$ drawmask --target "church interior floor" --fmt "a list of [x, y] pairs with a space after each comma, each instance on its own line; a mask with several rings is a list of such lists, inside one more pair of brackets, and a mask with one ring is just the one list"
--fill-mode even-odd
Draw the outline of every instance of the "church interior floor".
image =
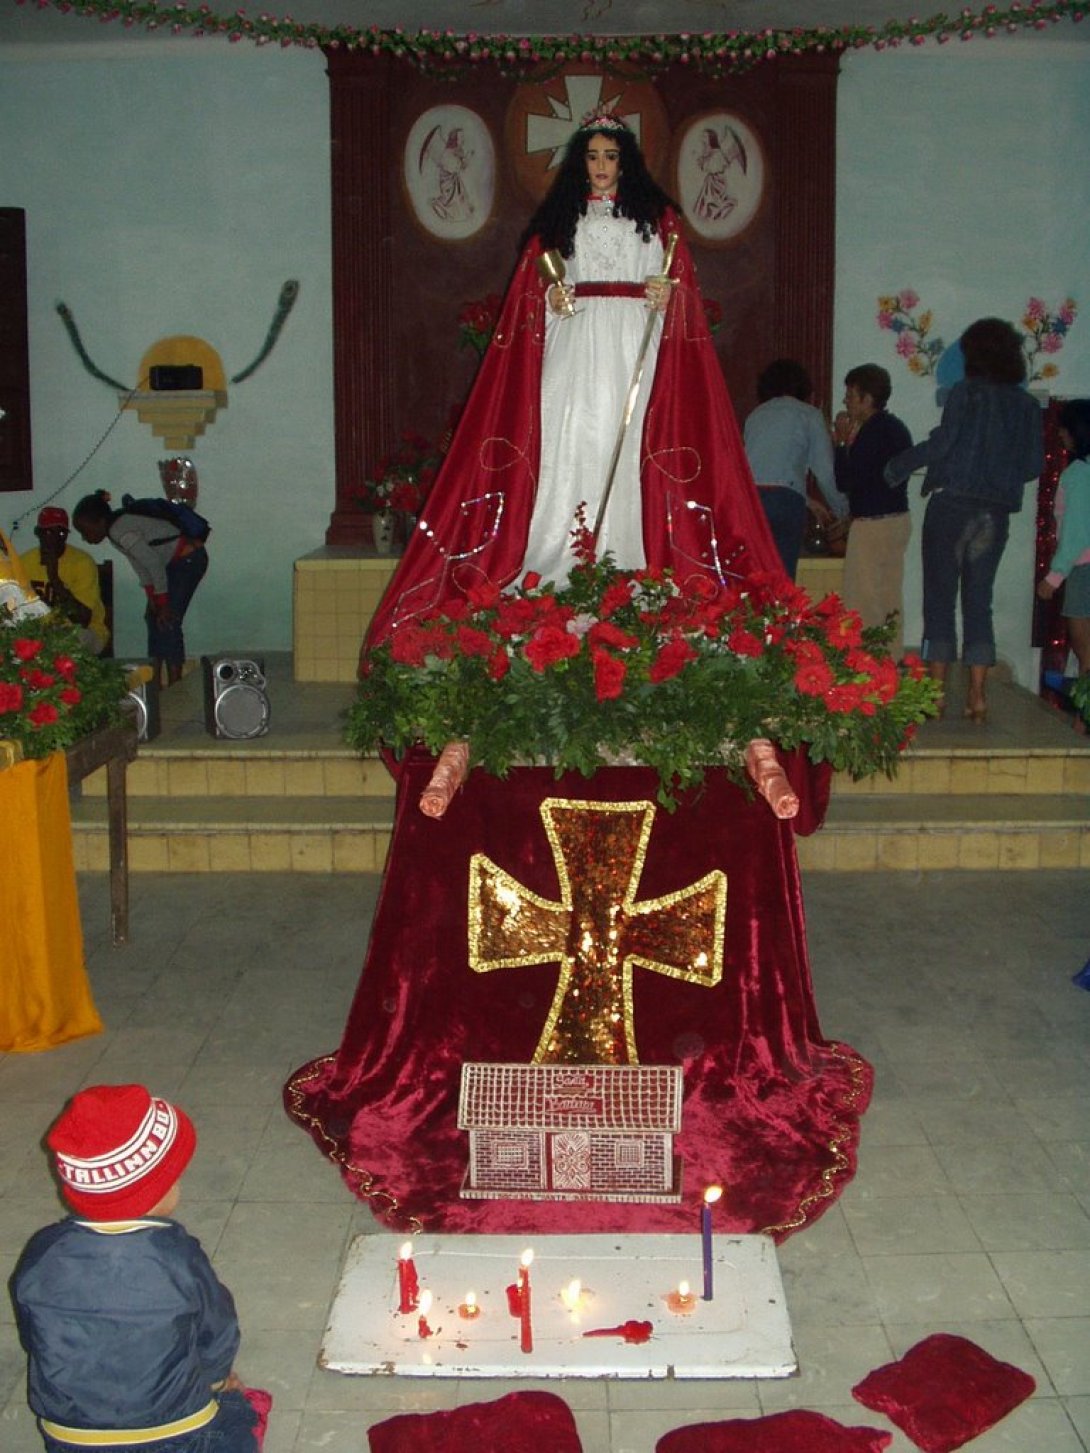
[[[662, 1432], [686, 1424], [805, 1406], [851, 1424], [892, 1425], [853, 1402], [849, 1390], [861, 1377], [934, 1331], [958, 1332], [1036, 1377], [1037, 1394], [969, 1447], [976, 1453], [1077, 1453], [1090, 1445], [1090, 993], [1070, 982], [1090, 954], [1090, 901], [1085, 870], [1025, 872], [805, 873], [804, 882], [817, 1001], [825, 1034], [850, 1042], [876, 1066], [876, 1096], [863, 1121], [858, 1175], [820, 1221], [786, 1240], [779, 1252], [801, 1371], [790, 1381], [668, 1383], [572, 1380], [550, 1385], [573, 1407], [586, 1453], [650, 1453]], [[280, 1107], [281, 1082], [304, 1060], [335, 1049], [348, 1010], [379, 885], [377, 874], [139, 874], [133, 879], [131, 943], [111, 946], [106, 875], [86, 872], [80, 884], [88, 963], [105, 1033], [43, 1054], [0, 1056], [0, 1238], [8, 1269], [31, 1231], [60, 1214], [39, 1142], [66, 1096], [87, 1083], [140, 1080], [184, 1105], [197, 1121], [199, 1149], [184, 1183], [180, 1217], [205, 1246], [236, 1297], [244, 1333], [239, 1374], [275, 1395], [266, 1453], [367, 1453], [367, 1427], [398, 1411], [425, 1411], [496, 1397], [523, 1383], [344, 1377], [315, 1365], [322, 1333], [349, 1239], [381, 1229]], [[25, 1403], [24, 1363], [6, 1301], [0, 1312], [0, 1445], [6, 1453], [29, 1453], [42, 1447]], [[914, 1446], [895, 1429], [890, 1453], [909, 1453]]]

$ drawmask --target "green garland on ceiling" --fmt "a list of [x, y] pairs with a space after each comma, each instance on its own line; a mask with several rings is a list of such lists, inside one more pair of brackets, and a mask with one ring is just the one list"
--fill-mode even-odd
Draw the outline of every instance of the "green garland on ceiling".
[[208, 4], [157, 3], [153, 0], [36, 0], [37, 6], [133, 28], [199, 36], [225, 36], [232, 42], [338, 49], [395, 57], [432, 71], [487, 62], [516, 73], [541, 63], [629, 64], [651, 71], [678, 64], [718, 73], [743, 71], [779, 56], [834, 53], [870, 47], [880, 51], [910, 45], [1045, 31], [1063, 21], [1082, 22], [1090, 0], [1035, 0], [941, 13], [922, 20], [891, 21], [882, 27], [856, 26], [617, 36], [514, 36], [427, 29], [415, 31], [304, 23], [263, 13], [250, 17], [243, 8], [219, 15]]

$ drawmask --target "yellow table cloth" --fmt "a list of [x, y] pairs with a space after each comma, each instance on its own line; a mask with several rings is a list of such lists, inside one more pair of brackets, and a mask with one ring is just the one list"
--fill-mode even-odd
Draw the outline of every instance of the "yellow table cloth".
[[62, 751], [44, 759], [23, 761], [0, 771], [0, 1051], [38, 1051], [101, 1031], [103, 1026], [93, 1002], [85, 965], [72, 847], [66, 757]]

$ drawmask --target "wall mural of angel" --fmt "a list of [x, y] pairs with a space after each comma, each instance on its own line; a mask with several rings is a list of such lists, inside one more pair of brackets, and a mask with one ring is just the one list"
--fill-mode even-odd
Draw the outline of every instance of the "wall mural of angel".
[[718, 112], [701, 115], [688, 124], [677, 150], [676, 193], [686, 217], [704, 244], [723, 244], [742, 234], [757, 213], [764, 190], [765, 174], [764, 155], [754, 131], [735, 114]]
[[403, 179], [415, 219], [432, 235], [444, 240], [464, 240], [480, 230], [491, 215], [495, 189], [495, 148], [488, 128], [476, 112], [462, 106], [442, 105], [429, 108], [417, 118], [409, 133], [403, 153]]

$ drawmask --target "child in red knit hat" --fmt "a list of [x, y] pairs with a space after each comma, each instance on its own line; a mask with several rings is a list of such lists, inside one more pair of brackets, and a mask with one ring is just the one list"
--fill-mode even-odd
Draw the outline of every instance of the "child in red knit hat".
[[170, 1218], [179, 1201], [179, 1181], [195, 1149], [196, 1133], [186, 1113], [138, 1085], [101, 1085], [77, 1093], [47, 1135], [62, 1193], [75, 1215], [35, 1233], [25, 1249], [11, 1283], [19, 1331], [29, 1359], [28, 1398], [49, 1453], [95, 1448], [100, 1453], [122, 1453], [149, 1444], [159, 1453], [253, 1453], [260, 1445], [259, 1429], [269, 1398], [253, 1389], [249, 1397], [231, 1368], [241, 1339], [232, 1296], [218, 1280], [200, 1244]]

